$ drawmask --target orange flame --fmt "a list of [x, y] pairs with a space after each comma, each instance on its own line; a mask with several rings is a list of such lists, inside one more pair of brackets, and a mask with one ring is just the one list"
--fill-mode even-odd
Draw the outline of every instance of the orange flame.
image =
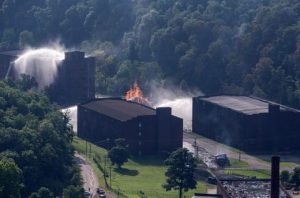
[[149, 103], [147, 99], [145, 98], [144, 97], [143, 93], [141, 89], [138, 85], [136, 81], [135, 81], [132, 88], [126, 92], [125, 99], [128, 101], [132, 101], [137, 102], [141, 104], [148, 105]]

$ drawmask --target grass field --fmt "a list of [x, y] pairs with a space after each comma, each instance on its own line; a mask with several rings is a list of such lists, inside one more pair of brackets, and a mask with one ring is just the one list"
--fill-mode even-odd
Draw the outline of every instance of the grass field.
[[266, 170], [257, 170], [241, 169], [229, 169], [225, 170], [225, 173], [228, 174], [243, 176], [250, 177], [255, 177], [259, 179], [270, 179], [271, 175], [270, 171]]
[[[146, 198], [158, 198], [162, 197], [167, 198], [173, 198], [178, 196], [178, 191], [172, 191], [166, 192], [162, 187], [166, 179], [164, 175], [167, 167], [163, 165], [163, 161], [161, 159], [153, 157], [149, 157], [137, 159], [131, 159], [124, 165], [122, 170], [120, 172], [112, 166], [110, 170], [109, 162], [105, 163], [105, 157], [107, 152], [105, 149], [92, 145], [91, 148], [92, 152], [91, 153], [90, 158], [86, 157], [95, 171], [99, 180], [100, 186], [105, 186], [103, 174], [98, 167], [94, 160], [91, 159], [96, 156], [100, 164], [106, 171], [109, 175], [111, 169], [111, 182], [109, 177], [106, 182], [110, 183], [115, 193], [119, 192], [124, 197], [134, 198], [143, 197], [140, 195], [144, 194]], [[75, 138], [73, 144], [76, 150], [84, 155], [86, 151], [86, 145], [85, 141]], [[183, 194], [187, 197], [191, 197], [196, 192], [206, 192], [206, 184], [200, 181], [198, 183], [197, 189], [186, 192]], [[88, 142], [88, 150], [90, 148]]]
[[299, 167], [300, 165], [293, 162], [281, 162], [280, 165], [281, 168], [292, 168]]
[[229, 159], [230, 161], [230, 167], [233, 168], [240, 168], [247, 167], [250, 165], [246, 162], [244, 161], [240, 161], [237, 159], [231, 158]]

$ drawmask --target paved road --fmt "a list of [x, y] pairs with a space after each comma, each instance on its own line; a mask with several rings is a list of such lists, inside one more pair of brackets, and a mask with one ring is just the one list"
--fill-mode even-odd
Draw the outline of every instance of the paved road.
[[84, 187], [85, 191], [88, 191], [94, 195], [95, 193], [96, 195], [96, 188], [99, 187], [98, 179], [97, 178], [92, 168], [88, 163], [85, 158], [77, 153], [75, 155], [77, 162], [80, 166], [81, 170], [81, 174], [84, 182]]
[[[190, 144], [194, 144], [195, 138], [198, 146], [205, 149], [206, 150], [211, 154], [215, 156], [215, 155], [222, 154], [227, 154], [228, 157], [238, 159], [239, 157], [239, 151], [214, 141], [207, 138], [205, 138], [194, 133], [184, 133], [184, 136], [183, 141], [188, 143]], [[270, 164], [253, 156], [244, 153], [241, 154], [241, 159], [242, 161], [246, 161], [249, 165], [248, 169], [269, 169], [271, 168]]]
[[[92, 195], [92, 198], [98, 198], [98, 196], [96, 192], [96, 190], [99, 186], [98, 180], [97, 177], [92, 168], [87, 161], [83, 156], [76, 153], [75, 156], [76, 159], [78, 164], [79, 164], [81, 169], [81, 173], [84, 183], [84, 187], [85, 191], [89, 191]], [[115, 198], [117, 197], [113, 194], [109, 192], [106, 192], [106, 197], [109, 198]]]

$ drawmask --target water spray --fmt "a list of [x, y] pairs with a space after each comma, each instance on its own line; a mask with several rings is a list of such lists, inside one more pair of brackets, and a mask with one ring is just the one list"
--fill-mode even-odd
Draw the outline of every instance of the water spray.
[[49, 48], [31, 49], [25, 50], [24, 53], [19, 56], [13, 63], [13, 68], [17, 78], [19, 78], [21, 74], [26, 74], [32, 77], [34, 77], [38, 84], [38, 89], [40, 90], [48, 86], [54, 82], [57, 72], [59, 66], [61, 62], [64, 58], [64, 49], [57, 47], [55, 48]]

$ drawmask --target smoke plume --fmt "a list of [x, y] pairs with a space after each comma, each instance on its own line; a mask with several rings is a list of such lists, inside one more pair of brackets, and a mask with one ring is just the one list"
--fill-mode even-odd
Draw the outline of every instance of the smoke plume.
[[69, 119], [69, 123], [72, 127], [74, 132], [77, 133], [77, 106], [71, 106], [71, 107], [63, 109], [61, 109], [62, 112], [66, 114], [68, 115], [66, 116], [68, 116], [70, 120]]
[[167, 88], [158, 87], [154, 85], [151, 89], [151, 94], [150, 101], [155, 105], [153, 105], [155, 108], [160, 107], [171, 107], [172, 109], [172, 114], [178, 117], [183, 118], [183, 124], [184, 130], [191, 130], [192, 128], [192, 97], [194, 96], [198, 96], [203, 95], [202, 92], [198, 91], [199, 90], [191, 91], [184, 91], [177, 87], [173, 86], [171, 86]]

